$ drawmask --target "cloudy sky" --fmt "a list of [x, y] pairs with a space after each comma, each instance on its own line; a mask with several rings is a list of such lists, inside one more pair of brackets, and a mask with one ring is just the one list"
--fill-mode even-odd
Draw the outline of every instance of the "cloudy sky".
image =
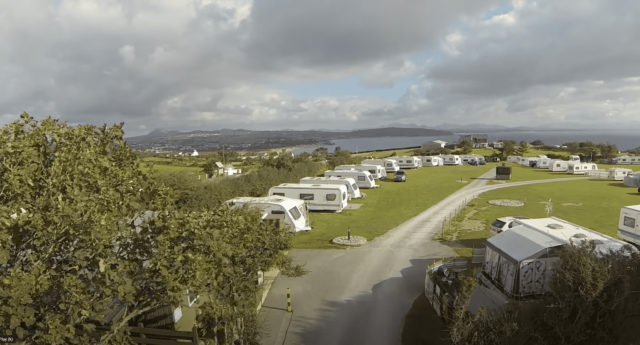
[[124, 121], [127, 136], [145, 134], [156, 128], [181, 130], [252, 129], [369, 128], [396, 122], [436, 125], [443, 123], [479, 123], [507, 125], [582, 124], [599, 128], [620, 126], [640, 128], [640, 46], [638, 42], [640, 2], [619, 0], [518, 0], [508, 1], [486, 0], [334, 0], [312, 1], [268, 0], [75, 0], [41, 1], [3, 1], [0, 20], [0, 125], [15, 121], [23, 110], [40, 119], [50, 116], [75, 124], [112, 124]]

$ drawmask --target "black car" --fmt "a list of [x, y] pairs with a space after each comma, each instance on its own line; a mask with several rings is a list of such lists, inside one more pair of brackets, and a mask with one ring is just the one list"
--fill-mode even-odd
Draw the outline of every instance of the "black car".
[[395, 174], [394, 181], [397, 182], [406, 182], [406, 175], [405, 171], [401, 169], [401, 170], [396, 171]]

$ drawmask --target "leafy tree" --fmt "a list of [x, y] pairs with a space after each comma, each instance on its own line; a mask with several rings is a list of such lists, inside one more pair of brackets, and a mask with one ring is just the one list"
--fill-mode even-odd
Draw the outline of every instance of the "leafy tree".
[[628, 344], [630, 339], [638, 339], [640, 332], [632, 325], [638, 321], [640, 302], [637, 292], [640, 287], [640, 279], [636, 273], [640, 267], [640, 255], [629, 247], [618, 252], [598, 253], [594, 244], [586, 241], [572, 246], [565, 246], [560, 255], [559, 261], [555, 265], [550, 283], [550, 290], [542, 304], [549, 306], [535, 317], [536, 323], [530, 344]]
[[510, 141], [505, 141], [503, 144], [503, 148], [501, 149], [502, 153], [502, 160], [505, 160], [508, 156], [513, 155], [517, 152], [516, 148], [514, 143]]
[[[122, 124], [111, 127], [80, 126], [73, 128], [50, 118], [38, 122], [24, 112], [20, 119], [0, 130], [0, 149], [3, 159], [0, 169], [0, 208], [0, 284], [0, 334], [16, 333], [26, 344], [121, 344], [129, 342], [125, 326], [148, 310], [160, 305], [181, 303], [188, 288], [207, 298], [196, 321], [200, 329], [216, 330], [225, 325], [227, 343], [237, 340], [256, 344], [255, 286], [251, 282], [258, 272], [277, 264], [291, 274], [300, 274], [304, 271], [281, 254], [291, 246], [291, 234], [263, 221], [256, 210], [230, 210], [224, 206], [207, 207], [188, 213], [173, 206], [171, 189], [154, 183], [154, 174], [146, 175], [139, 170], [138, 161], [123, 139]], [[95, 328], [107, 312], [107, 304], [117, 299], [125, 306], [123, 318], [104, 333], [97, 333]]]
[[530, 145], [535, 146], [541, 146], [545, 145], [543, 141], [539, 139], [535, 140], [530, 143]]
[[526, 141], [522, 141], [519, 143], [519, 147], [518, 149], [519, 153], [523, 155], [527, 153], [530, 148], [530, 146]]
[[579, 152], [579, 142], [575, 141], [572, 142], [563, 144], [563, 146], [566, 146], [569, 153], [573, 155]]
[[616, 156], [619, 151], [616, 145], [615, 145], [608, 143], [600, 143], [596, 145], [600, 153], [601, 158], [608, 159], [616, 157]]
[[459, 145], [463, 154], [468, 154], [472, 152], [473, 150], [473, 146], [471, 142], [467, 140], [462, 140]]

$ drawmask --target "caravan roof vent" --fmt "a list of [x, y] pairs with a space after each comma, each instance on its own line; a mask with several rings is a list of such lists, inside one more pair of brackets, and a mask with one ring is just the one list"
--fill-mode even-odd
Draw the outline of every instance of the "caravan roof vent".
[[284, 200], [280, 198], [276, 198], [271, 201], [277, 202], [281, 202], [284, 201]]
[[554, 223], [550, 224], [549, 224], [546, 226], [552, 229], [561, 229], [565, 228], [560, 224]]
[[595, 245], [599, 245], [603, 244], [603, 241], [596, 239], [595, 240], [591, 240], [590, 242]]
[[589, 237], [587, 235], [582, 233], [579, 233], [572, 236], [572, 237], [576, 238], [580, 238], [581, 239]]

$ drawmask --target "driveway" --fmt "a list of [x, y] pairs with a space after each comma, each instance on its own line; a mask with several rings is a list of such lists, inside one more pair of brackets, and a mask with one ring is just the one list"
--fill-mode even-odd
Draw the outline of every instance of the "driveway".
[[[534, 181], [516, 182], [487, 186], [487, 182], [495, 177], [491, 170], [434, 206], [362, 247], [343, 250], [292, 250], [290, 254], [296, 262], [305, 263], [310, 273], [300, 278], [277, 277], [259, 314], [265, 323], [264, 345], [281, 344], [361, 344], [380, 345], [399, 344], [404, 318], [416, 297], [423, 292], [426, 267], [433, 261], [457, 255], [450, 248], [432, 240], [435, 233], [440, 230], [444, 218], [455, 214], [462, 205], [485, 191], [528, 184], [566, 181], [585, 178], [568, 178]], [[291, 288], [292, 313], [287, 313], [286, 288]]]

